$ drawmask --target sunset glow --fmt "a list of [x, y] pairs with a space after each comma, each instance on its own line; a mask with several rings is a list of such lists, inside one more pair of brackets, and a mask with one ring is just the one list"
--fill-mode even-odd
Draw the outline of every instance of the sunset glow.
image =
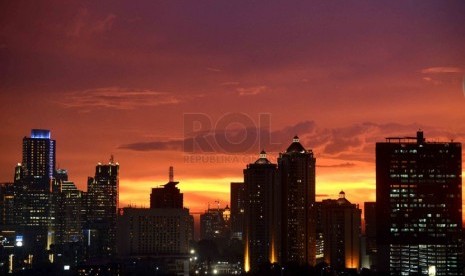
[[[222, 207], [229, 204], [229, 182], [243, 182], [243, 169], [257, 158], [263, 148], [273, 163], [292, 141], [294, 135], [299, 135], [302, 144], [316, 156], [316, 199], [335, 198], [342, 189], [350, 201], [363, 207], [363, 201], [375, 201], [375, 144], [389, 136], [406, 136], [422, 129], [429, 140], [465, 142], [465, 101], [463, 83], [465, 75], [465, 3], [458, 1], [388, 1], [328, 3], [300, 2], [284, 4], [276, 1], [141, 1], [136, 4], [123, 1], [69, 2], [42, 1], [33, 3], [5, 1], [0, 6], [0, 104], [2, 115], [0, 119], [0, 182], [12, 182], [15, 165], [21, 161], [21, 140], [33, 128], [50, 129], [57, 146], [57, 164], [66, 170], [79, 189], [86, 190], [87, 177], [92, 175], [97, 162], [106, 163], [113, 154], [120, 165], [120, 206], [149, 206], [150, 189], [168, 182], [168, 167], [172, 166], [186, 205], [193, 212], [202, 212], [219, 200]], [[207, 133], [205, 142], [215, 142], [210, 153], [201, 147], [192, 152], [187, 148], [190, 136], [198, 128]], [[221, 144], [218, 138], [223, 134], [230, 143]], [[238, 147], [250, 138], [252, 143], [244, 148]], [[206, 120], [191, 124], [193, 117]]]

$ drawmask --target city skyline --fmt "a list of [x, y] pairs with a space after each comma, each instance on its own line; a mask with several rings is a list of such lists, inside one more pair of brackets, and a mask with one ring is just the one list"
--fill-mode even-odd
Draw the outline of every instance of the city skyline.
[[[255, 160], [260, 150], [265, 150], [273, 163], [297, 134], [306, 148], [312, 148], [316, 158], [316, 200], [335, 198], [342, 189], [353, 204], [375, 200], [375, 144], [389, 136], [408, 136], [421, 128], [431, 141], [465, 141], [465, 103], [463, 78], [465, 73], [465, 30], [465, 3], [428, 1], [360, 3], [309, 3], [297, 2], [290, 4], [251, 2], [141, 2], [137, 5], [122, 2], [96, 3], [70, 2], [66, 4], [45, 1], [38, 3], [2, 3], [0, 31], [0, 79], [1, 134], [0, 182], [13, 182], [15, 165], [21, 161], [21, 138], [29, 135], [30, 128], [50, 129], [56, 144], [57, 168], [66, 169], [79, 190], [86, 190], [87, 177], [92, 175], [97, 162], [106, 163], [112, 154], [120, 164], [120, 205], [149, 205], [151, 188], [166, 181], [167, 167], [174, 165], [186, 206], [195, 212], [204, 211], [217, 200], [229, 203], [229, 184], [242, 181], [242, 168]], [[186, 138], [185, 114], [199, 114], [211, 123], [213, 134], [224, 130], [213, 126], [230, 113], [243, 115], [251, 119], [253, 129], [269, 127], [272, 144], [268, 149], [254, 146], [240, 154], [223, 151], [196, 154], [214, 162], [197, 162], [183, 147]], [[242, 124], [232, 124], [226, 133], [237, 138], [245, 132]], [[261, 114], [268, 115], [265, 126], [260, 119]]]

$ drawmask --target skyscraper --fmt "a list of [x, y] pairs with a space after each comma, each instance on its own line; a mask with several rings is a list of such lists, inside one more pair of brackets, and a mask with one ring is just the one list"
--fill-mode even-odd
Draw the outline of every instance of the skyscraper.
[[356, 204], [351, 204], [345, 197], [345, 193], [341, 191], [337, 200], [329, 199], [323, 200], [319, 209], [321, 212], [321, 226], [323, 234], [324, 246], [324, 260], [333, 268], [338, 271], [346, 269], [360, 269], [360, 246], [361, 224], [361, 211]]
[[82, 232], [83, 222], [82, 211], [84, 202], [83, 201], [83, 192], [77, 189], [76, 185], [71, 181], [68, 180], [67, 170], [62, 169], [58, 169], [55, 174], [55, 177], [53, 181], [53, 188], [52, 192], [53, 196], [52, 205], [54, 217], [55, 243], [60, 245], [70, 243], [82, 241]]
[[378, 261], [379, 271], [388, 272], [392, 275], [428, 274], [433, 275], [462, 275], [462, 249], [461, 242], [462, 220], [462, 166], [462, 156], [461, 143], [453, 142], [427, 142], [424, 138], [422, 131], [418, 131], [416, 137], [388, 137], [385, 142], [376, 143], [376, 217]]
[[96, 167], [95, 178], [88, 177], [87, 202], [87, 220], [86, 235], [88, 247], [88, 253], [90, 257], [108, 257], [114, 255], [115, 251], [116, 233], [116, 222], [118, 209], [119, 169], [119, 164], [113, 160], [113, 155], [109, 163], [105, 165], [99, 163]]
[[172, 165], [169, 170], [169, 182], [163, 185], [162, 187], [152, 188], [152, 192], [150, 196], [150, 208], [183, 208], [183, 194], [179, 191], [181, 190], [175, 186], [180, 183], [174, 181], [174, 170]]
[[315, 164], [316, 160], [311, 150], [306, 150], [301, 144], [298, 137], [296, 135], [291, 144], [286, 151], [280, 154], [278, 161], [280, 200], [278, 203], [279, 207], [281, 238], [280, 258], [282, 263], [294, 262], [302, 264], [315, 264], [316, 241], [316, 233], [314, 219], [312, 212], [312, 206], [315, 201]]
[[40, 262], [47, 258], [46, 250], [51, 243], [50, 224], [50, 206], [51, 184], [56, 162], [55, 151], [56, 143], [51, 138], [50, 130], [36, 129], [32, 129], [30, 137], [23, 137], [22, 154], [22, 163], [18, 164], [15, 169], [14, 192], [15, 196], [14, 201], [14, 217], [18, 237], [22, 235], [24, 251], [33, 256], [32, 261], [28, 261], [29, 265]]
[[236, 238], [242, 240], [243, 235], [244, 215], [245, 194], [244, 191], [244, 182], [230, 182], [230, 193], [231, 215], [231, 232], [232, 238]]
[[49, 223], [49, 199], [51, 188], [51, 182], [55, 168], [56, 159], [55, 154], [56, 143], [51, 138], [50, 130], [32, 129], [30, 138], [23, 137], [22, 162], [16, 169], [15, 190], [16, 197], [15, 200], [15, 218], [18, 225], [47, 227]]
[[245, 197], [244, 212], [244, 258], [245, 270], [256, 270], [261, 263], [273, 263], [278, 261], [277, 234], [276, 228], [278, 216], [276, 215], [277, 207], [275, 203], [277, 194], [276, 178], [277, 172], [277, 165], [272, 163], [267, 159], [266, 152], [262, 151], [259, 158], [254, 163], [248, 164], [244, 172], [244, 193]]

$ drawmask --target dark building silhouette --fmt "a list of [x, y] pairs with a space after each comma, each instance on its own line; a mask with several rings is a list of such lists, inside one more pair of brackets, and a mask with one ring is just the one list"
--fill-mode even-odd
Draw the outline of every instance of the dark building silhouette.
[[208, 208], [204, 213], [200, 215], [200, 238], [208, 240], [214, 240], [223, 242], [229, 239], [230, 233], [230, 209], [227, 205], [224, 209], [219, 207], [219, 202], [217, 201], [218, 205], [217, 208]]
[[273, 263], [278, 262], [277, 233], [276, 228], [278, 219], [275, 201], [277, 200], [277, 165], [272, 163], [267, 159], [265, 151], [262, 151], [258, 160], [253, 163], [247, 165], [247, 167], [244, 171], [244, 193], [245, 197], [244, 212], [244, 267], [246, 271], [250, 270], [254, 271], [258, 270], [260, 264]]
[[100, 163], [96, 166], [95, 177], [88, 177], [88, 186], [86, 200], [87, 201], [86, 226], [84, 238], [87, 245], [87, 253], [89, 258], [95, 258], [110, 257], [115, 254], [116, 234], [116, 223], [118, 208], [119, 172], [119, 164], [113, 160], [113, 155], [109, 163], [104, 165]]
[[380, 272], [388, 272], [392, 275], [463, 275], [461, 235], [462, 227], [462, 190], [461, 186], [462, 158], [461, 143], [453, 142], [427, 142], [424, 138], [422, 131], [418, 131], [416, 137], [388, 137], [385, 142], [376, 143], [376, 218], [378, 261], [378, 267]]
[[315, 219], [313, 214], [312, 207], [315, 201], [315, 164], [316, 160], [311, 150], [306, 150], [301, 144], [298, 137], [295, 136], [292, 143], [285, 152], [281, 153], [278, 159], [279, 183], [280, 187], [278, 193], [280, 198], [277, 204], [280, 225], [280, 232], [278, 236], [280, 237], [280, 259], [281, 263], [295, 262], [302, 264], [315, 264], [316, 241]]
[[152, 192], [150, 196], [150, 208], [183, 208], [183, 194], [179, 191], [181, 190], [175, 186], [180, 183], [174, 181], [174, 172], [173, 167], [170, 167], [169, 176], [169, 182], [163, 185], [163, 187], [152, 188]]
[[232, 238], [236, 238], [242, 240], [243, 235], [244, 219], [244, 208], [245, 201], [244, 186], [244, 182], [230, 182], [230, 191], [231, 225], [231, 234]]
[[376, 245], [376, 202], [365, 202], [364, 205], [365, 232], [365, 240], [366, 238], [365, 249], [366, 254], [368, 257], [367, 261], [370, 269], [376, 269], [377, 246]]
[[324, 261], [337, 271], [342, 271], [346, 269], [360, 269], [360, 247], [361, 225], [361, 211], [356, 204], [350, 203], [345, 197], [345, 193], [341, 191], [337, 200], [327, 199], [316, 203], [321, 204], [321, 208], [319, 208], [321, 220], [321, 226], [324, 244], [323, 249]]

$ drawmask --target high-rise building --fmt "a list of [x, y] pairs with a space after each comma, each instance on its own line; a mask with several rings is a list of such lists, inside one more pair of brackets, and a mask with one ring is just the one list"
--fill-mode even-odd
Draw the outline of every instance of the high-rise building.
[[89, 257], [109, 257], [115, 254], [116, 232], [116, 222], [118, 210], [119, 163], [113, 161], [113, 155], [110, 160], [109, 164], [103, 164], [99, 163], [96, 167], [95, 177], [88, 177], [88, 186], [86, 199], [87, 201], [87, 210], [86, 241], [88, 248], [88, 253]]
[[15, 219], [17, 224], [23, 226], [32, 226], [47, 227], [49, 223], [49, 200], [51, 188], [51, 182], [55, 168], [56, 159], [55, 154], [56, 143], [51, 138], [50, 130], [34, 129], [31, 132], [31, 137], [23, 137], [22, 162], [16, 169], [15, 178]]
[[171, 165], [169, 172], [169, 182], [163, 185], [162, 187], [152, 188], [152, 192], [150, 196], [150, 208], [183, 208], [183, 194], [179, 191], [181, 190], [175, 186], [180, 183], [174, 181], [174, 170]]
[[230, 232], [229, 224], [230, 220], [230, 210], [228, 206], [224, 208], [219, 208], [219, 201], [217, 208], [208, 208], [204, 213], [200, 215], [200, 238], [210, 240], [225, 239], [229, 238]]
[[244, 212], [245, 208], [244, 205], [245, 203], [244, 184], [243, 182], [231, 182], [230, 187], [230, 197], [231, 219], [231, 234], [232, 238], [236, 238], [237, 239], [242, 240], [243, 235], [244, 217]]
[[83, 220], [84, 220], [82, 212], [84, 202], [83, 199], [83, 191], [78, 190], [74, 182], [68, 180], [67, 170], [59, 169], [56, 172], [52, 187], [53, 201], [53, 206], [52, 204], [55, 230], [55, 244], [62, 244], [80, 242], [82, 241]]
[[376, 202], [364, 202], [364, 209], [365, 231], [365, 251], [368, 258], [366, 267], [376, 270], [376, 266], [377, 262], [376, 259], [377, 255], [376, 236]]
[[361, 211], [356, 204], [351, 204], [345, 197], [345, 193], [341, 191], [337, 200], [329, 199], [323, 200], [319, 209], [321, 213], [321, 225], [324, 243], [323, 247], [324, 261], [337, 271], [342, 271], [346, 269], [360, 269], [360, 247], [361, 225]]
[[316, 239], [316, 232], [313, 212], [312, 208], [315, 201], [315, 164], [316, 160], [311, 150], [306, 150], [301, 144], [298, 137], [295, 136], [292, 143], [285, 152], [280, 153], [278, 160], [279, 183], [280, 187], [278, 192], [280, 199], [277, 203], [279, 209], [280, 223], [280, 251], [280, 259], [283, 264], [290, 262], [315, 265]]
[[6, 226], [11, 227], [15, 222], [13, 214], [14, 206], [14, 184], [12, 183], [0, 183], [0, 226], [1, 228], [6, 227]]
[[84, 259], [83, 235], [83, 231], [85, 224], [85, 209], [84, 192], [78, 190], [74, 183], [68, 180], [68, 175], [66, 170], [62, 169], [56, 169], [52, 183], [51, 210], [51, 227], [53, 235], [53, 250], [50, 251], [53, 253], [53, 263], [60, 264], [76, 265]]
[[33, 258], [26, 261], [28, 266], [31, 267], [36, 263], [40, 263], [48, 258], [46, 251], [51, 244], [50, 219], [50, 205], [51, 183], [55, 169], [56, 157], [55, 153], [56, 143], [51, 138], [50, 130], [36, 129], [32, 129], [30, 137], [23, 137], [22, 154], [22, 163], [18, 164], [15, 169], [14, 190], [14, 216], [16, 232], [17, 236], [21, 237], [24, 251]]
[[392, 275], [463, 275], [461, 234], [462, 228], [462, 156], [461, 143], [453, 142], [429, 142], [425, 140], [422, 131], [418, 131], [416, 137], [388, 137], [385, 142], [376, 143], [376, 217], [378, 261], [378, 270], [382, 272], [388, 272]]
[[244, 212], [244, 267], [245, 271], [254, 270], [258, 269], [260, 264], [269, 263], [274, 263], [278, 261], [277, 234], [276, 227], [278, 218], [276, 214], [277, 210], [275, 202], [277, 194], [276, 175], [277, 177], [277, 165], [272, 163], [267, 159], [266, 152], [262, 151], [258, 160], [253, 163], [247, 165], [247, 167], [244, 171], [244, 193], [245, 197]]

